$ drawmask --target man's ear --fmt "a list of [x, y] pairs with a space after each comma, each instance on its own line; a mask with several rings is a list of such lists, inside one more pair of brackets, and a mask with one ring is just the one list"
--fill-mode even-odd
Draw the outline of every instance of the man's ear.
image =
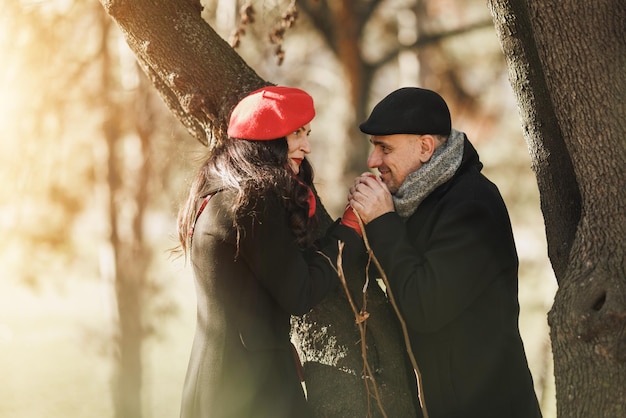
[[436, 148], [437, 142], [432, 135], [427, 134], [420, 136], [419, 158], [422, 164], [428, 162], [432, 156]]

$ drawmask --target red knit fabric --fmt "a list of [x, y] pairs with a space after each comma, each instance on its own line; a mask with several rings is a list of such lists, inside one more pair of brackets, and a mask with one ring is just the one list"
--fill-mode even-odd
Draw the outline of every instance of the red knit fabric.
[[302, 90], [296, 88], [281, 86], [268, 86], [255, 91], [244, 98], [235, 106], [231, 115], [227, 133], [232, 138], [252, 140], [270, 140], [284, 137], [289, 134], [294, 132], [311, 121], [315, 115], [313, 100], [309, 94]]
[[308, 188], [308, 200], [309, 208], [308, 217], [311, 218], [315, 215], [316, 209], [316, 199], [314, 194], [310, 188]]

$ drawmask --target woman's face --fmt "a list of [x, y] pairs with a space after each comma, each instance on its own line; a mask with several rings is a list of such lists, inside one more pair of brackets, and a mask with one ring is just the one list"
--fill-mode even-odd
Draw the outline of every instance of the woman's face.
[[298, 174], [300, 170], [300, 166], [306, 154], [311, 152], [309, 137], [311, 131], [310, 124], [307, 124], [287, 136], [288, 148], [288, 162], [290, 167], [295, 174]]

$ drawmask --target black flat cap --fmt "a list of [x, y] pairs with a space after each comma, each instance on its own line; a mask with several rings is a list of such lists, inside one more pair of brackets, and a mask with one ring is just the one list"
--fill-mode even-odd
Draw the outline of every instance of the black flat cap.
[[414, 87], [405, 87], [394, 91], [381, 100], [374, 108], [368, 119], [359, 126], [360, 130], [368, 135], [379, 136], [398, 134], [415, 134], [419, 135], [430, 134], [449, 135], [451, 131], [451, 121], [449, 109], [443, 98], [437, 93], [430, 90]]

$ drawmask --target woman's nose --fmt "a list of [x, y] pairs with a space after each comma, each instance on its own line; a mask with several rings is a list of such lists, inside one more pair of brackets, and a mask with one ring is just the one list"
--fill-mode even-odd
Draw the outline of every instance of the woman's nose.
[[308, 136], [304, 138], [302, 143], [301, 146], [301, 150], [305, 153], [307, 154], [311, 152], [310, 142]]

